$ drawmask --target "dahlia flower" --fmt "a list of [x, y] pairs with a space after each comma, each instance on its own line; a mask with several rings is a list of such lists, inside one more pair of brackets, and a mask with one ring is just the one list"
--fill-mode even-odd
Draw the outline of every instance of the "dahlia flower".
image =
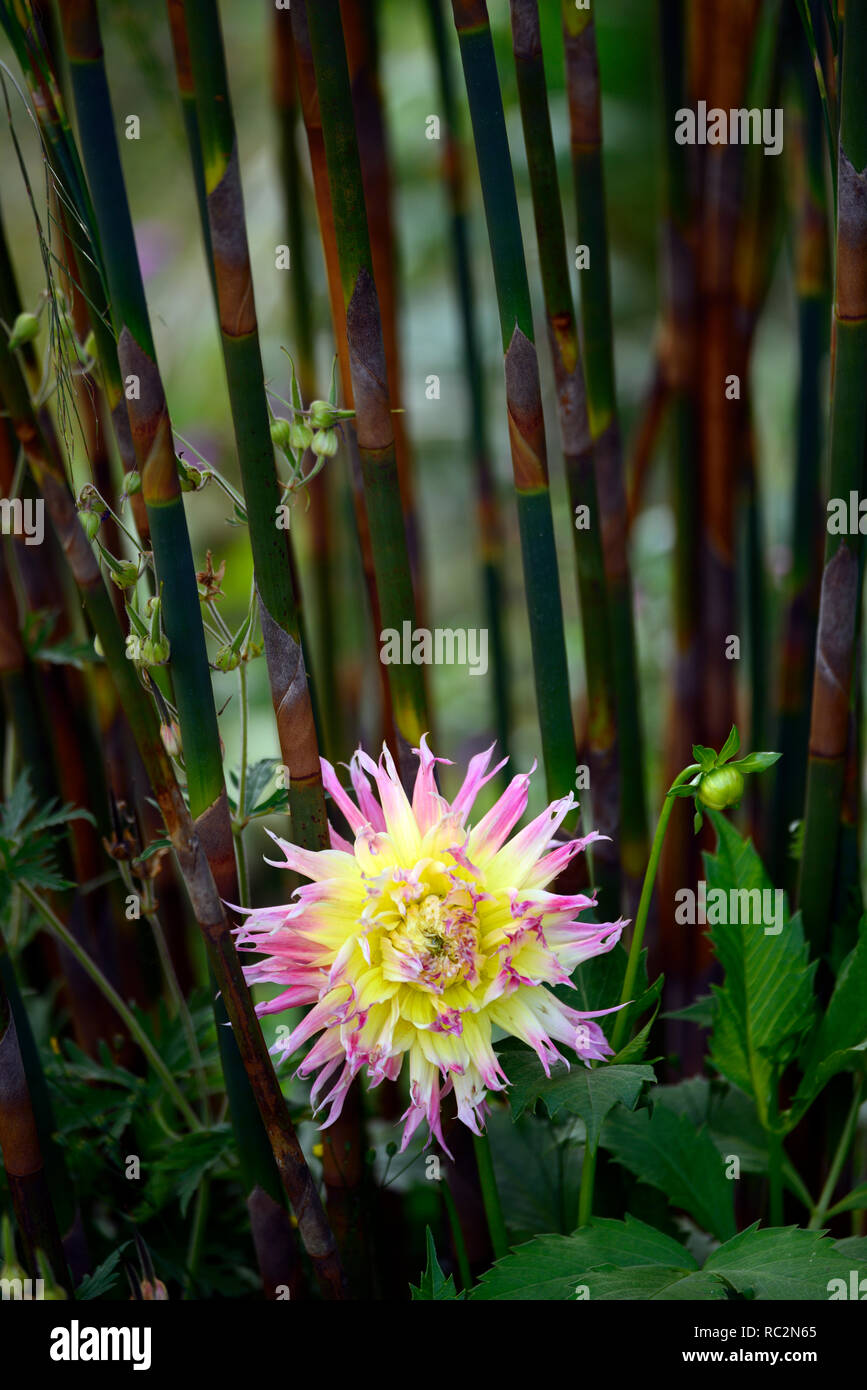
[[302, 1004], [314, 1007], [272, 1050], [285, 1057], [319, 1034], [297, 1071], [304, 1077], [318, 1071], [310, 1096], [317, 1110], [328, 1107], [323, 1129], [339, 1116], [350, 1082], [365, 1067], [370, 1084], [397, 1078], [408, 1055], [410, 1104], [404, 1115], [403, 1150], [423, 1119], [447, 1153], [441, 1130], [440, 1101], [453, 1090], [460, 1119], [477, 1135], [487, 1112], [486, 1092], [503, 1090], [508, 1082], [491, 1042], [494, 1026], [534, 1048], [546, 1072], [562, 1055], [555, 1042], [566, 1043], [587, 1064], [612, 1052], [594, 1016], [561, 1003], [548, 986], [566, 984], [578, 963], [613, 948], [625, 923], [581, 923], [577, 914], [596, 904], [592, 896], [557, 894], [546, 887], [598, 833], [562, 843], [553, 837], [575, 802], [570, 792], [509, 839], [527, 804], [530, 774], [517, 775], [493, 806], [472, 828], [466, 823], [480, 789], [505, 763], [488, 770], [494, 748], [472, 758], [461, 788], [450, 805], [437, 790], [434, 757], [422, 737], [412, 801], [406, 795], [387, 749], [377, 763], [359, 749], [348, 767], [356, 801], [343, 789], [332, 765], [322, 760], [324, 785], [355, 837], [352, 843], [331, 828], [331, 848], [314, 853], [272, 836], [284, 855], [282, 865], [308, 879], [288, 905], [250, 910], [238, 934], [238, 946], [265, 956], [244, 970], [248, 982], [282, 984], [282, 993], [257, 1007], [265, 1015]]

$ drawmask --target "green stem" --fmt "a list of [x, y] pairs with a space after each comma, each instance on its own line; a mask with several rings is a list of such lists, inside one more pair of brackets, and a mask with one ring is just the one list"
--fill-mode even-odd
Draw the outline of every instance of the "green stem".
[[492, 1245], [496, 1260], [505, 1257], [508, 1253], [508, 1240], [494, 1170], [489, 1140], [486, 1133], [479, 1136], [474, 1136], [474, 1146], [484, 1206]]
[[193, 1131], [202, 1131], [203, 1125], [182, 1094], [166, 1064], [149, 1039], [136, 1018], [98, 967], [44, 900], [28, 884], [23, 883], [20, 888], [44, 919], [51, 930], [61, 943], [75, 958], [113, 1007], [163, 1083], [178, 1109]]
[[211, 1185], [210, 1177], [206, 1175], [202, 1178], [197, 1192], [193, 1224], [187, 1261], [186, 1278], [184, 1297], [189, 1298], [194, 1287], [198, 1268], [202, 1252], [207, 1222]]
[[819, 1229], [826, 1216], [844, 1164], [855, 1134], [864, 1081], [864, 1077], [859, 1075], [854, 1082], [853, 1099], [832, 1162], [827, 1179], [808, 1223], [808, 1229], [812, 1230]]
[[[638, 910], [635, 921], [620, 1001], [621, 1006], [628, 1005], [631, 1000], [636, 978], [646, 924], [658, 866], [667, 827], [676, 798], [670, 794], [675, 788], [687, 782], [701, 770], [699, 764], [691, 764], [680, 772], [672, 783], [661, 810], [642, 887]], [[614, 1025], [611, 1044], [616, 1054], [622, 1045], [628, 1024], [628, 1011], [622, 1006]]]
[[772, 1227], [780, 1227], [783, 1223], [783, 1134], [779, 1127], [779, 1108], [778, 1079], [775, 1075], [773, 1082], [768, 1110], [768, 1123], [766, 1127], [769, 1157], [769, 1222]]
[[591, 1149], [589, 1145], [585, 1145], [582, 1168], [579, 1198], [578, 1227], [582, 1227], [588, 1224], [592, 1217], [596, 1164], [598, 1145]]
[[456, 1204], [447, 1182], [443, 1180], [441, 1184], [441, 1189], [449, 1220], [453, 1244], [458, 1265], [458, 1270], [462, 1286], [465, 1291], [469, 1291], [472, 1285], [472, 1276], [464, 1237]]
[[243, 828], [246, 823], [246, 798], [248, 743], [248, 725], [249, 719], [247, 677], [246, 663], [242, 660], [239, 670], [240, 696], [240, 766], [237, 817], [237, 825], [233, 830], [236, 848], [236, 855], [238, 871], [239, 904], [246, 907], [250, 904], [248, 867], [243, 839]]
[[190, 1053], [192, 1067], [197, 1079], [197, 1087], [203, 1120], [207, 1119], [207, 1099], [208, 1093], [206, 1073], [196, 1037], [193, 1021], [185, 998], [180, 986], [162, 925], [156, 912], [145, 913], [152, 931], [162, 967], [177, 1014], [180, 1019]]

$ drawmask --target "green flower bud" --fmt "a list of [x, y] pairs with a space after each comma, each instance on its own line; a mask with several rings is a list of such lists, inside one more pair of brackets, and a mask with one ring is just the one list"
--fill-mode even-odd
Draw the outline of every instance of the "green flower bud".
[[212, 475], [212, 470], [204, 466], [188, 463], [177, 457], [177, 464], [180, 477], [182, 491], [197, 491], [202, 489], [209, 481]]
[[289, 420], [282, 418], [271, 420], [270, 429], [270, 433], [271, 439], [275, 446], [284, 451], [288, 450], [291, 446], [291, 426]]
[[313, 437], [313, 431], [306, 423], [299, 421], [295, 421], [290, 425], [289, 432], [289, 442], [292, 448], [302, 452], [310, 447]]
[[182, 752], [182, 744], [180, 727], [175, 720], [170, 723], [161, 723], [160, 728], [160, 733], [163, 744], [168, 754], [173, 757], [177, 757]]
[[721, 766], [701, 776], [698, 786], [698, 799], [713, 810], [722, 810], [739, 803], [743, 794], [744, 786], [744, 776], [736, 766]]
[[142, 659], [141, 648], [141, 638], [137, 635], [133, 633], [129, 633], [126, 637], [125, 642], [125, 654], [128, 659], [138, 663]]
[[130, 470], [125, 476], [125, 489], [127, 496], [135, 495], [141, 491], [141, 476], [137, 470]]
[[132, 561], [120, 561], [116, 566], [109, 569], [110, 578], [115, 585], [122, 590], [133, 587], [137, 583], [139, 575], [138, 565]]
[[241, 655], [228, 645], [220, 649], [215, 658], [214, 663], [216, 669], [226, 672], [236, 669], [241, 663]]
[[325, 457], [332, 457], [337, 453], [339, 441], [336, 429], [324, 429], [314, 432], [310, 447], [315, 455]]
[[147, 666], [163, 665], [167, 662], [170, 654], [170, 644], [166, 638], [155, 639], [148, 637], [141, 642], [141, 659]]
[[8, 342], [10, 350], [20, 347], [24, 343], [31, 341], [36, 337], [39, 331], [39, 322], [35, 314], [27, 312], [21, 312], [15, 319]]
[[100, 525], [100, 516], [95, 512], [87, 511], [80, 514], [80, 522], [89, 540], [92, 541], [96, 535]]
[[93, 648], [97, 657], [104, 659], [104, 651], [98, 635], [93, 638]]
[[310, 404], [309, 413], [310, 425], [315, 429], [330, 429], [339, 419], [339, 412], [329, 402], [322, 400], [315, 400]]

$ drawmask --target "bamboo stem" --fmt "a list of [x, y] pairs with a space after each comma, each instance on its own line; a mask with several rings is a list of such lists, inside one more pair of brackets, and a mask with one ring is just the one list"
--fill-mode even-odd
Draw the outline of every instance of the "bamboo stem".
[[537, 0], [510, 0], [513, 42], [520, 104], [529, 168], [551, 350], [557, 393], [561, 439], [574, 519], [573, 531], [584, 642], [588, 706], [587, 734], [593, 825], [606, 838], [592, 848], [593, 881], [601, 890], [601, 914], [620, 912], [619, 835], [619, 778], [614, 676], [608, 632], [608, 605], [602, 536], [603, 520], [598, 501], [583, 368], [571, 293], [563, 216], [548, 103]]
[[537, 356], [533, 338], [532, 311], [516, 195], [487, 7], [484, 0], [453, 0], [452, 7], [459, 40], [478, 160], [497, 295], [505, 365], [506, 400], [532, 649], [537, 706], [548, 795], [552, 799], [564, 796], [573, 786], [576, 762], [562, 608], [548, 479], [545, 432]]

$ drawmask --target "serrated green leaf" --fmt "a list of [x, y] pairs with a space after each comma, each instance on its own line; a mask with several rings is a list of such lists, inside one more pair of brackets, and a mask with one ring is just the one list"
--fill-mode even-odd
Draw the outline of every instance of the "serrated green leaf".
[[[815, 1014], [813, 979], [815, 964], [810, 965], [800, 917], [785, 918], [780, 934], [767, 934], [762, 923], [743, 922], [711, 925], [709, 934], [726, 977], [722, 986], [713, 986], [714, 1016], [710, 1047], [711, 1060], [720, 1072], [756, 1100], [761, 1121], [765, 1122], [776, 1077], [795, 1054]], [[704, 856], [709, 896], [712, 889], [723, 889], [730, 904], [732, 888], [740, 894], [774, 889], [751, 842], [742, 840], [725, 816], [710, 812], [718, 837], [716, 854]], [[739, 909], [746, 900], [738, 898], [738, 917], [752, 915]]]
[[577, 1283], [586, 1283], [589, 1272], [602, 1266], [626, 1269], [637, 1267], [659, 1265], [681, 1269], [685, 1275], [697, 1270], [698, 1266], [691, 1254], [673, 1238], [627, 1214], [625, 1221], [597, 1218], [571, 1236], [542, 1236], [519, 1247], [488, 1270], [470, 1295], [471, 1300], [491, 1301], [496, 1300], [563, 1301], [574, 1299]]
[[834, 1243], [820, 1232], [802, 1230], [796, 1227], [760, 1229], [753, 1226], [733, 1237], [711, 1254], [704, 1265], [704, 1273], [713, 1273], [722, 1277], [742, 1296], [764, 1300], [826, 1300], [829, 1295], [827, 1286], [830, 1279], [841, 1278], [848, 1280], [851, 1260], [834, 1248]]
[[119, 1267], [122, 1254], [130, 1243], [126, 1241], [108, 1256], [91, 1274], [85, 1275], [81, 1283], [75, 1291], [75, 1301], [101, 1299], [112, 1290], [120, 1276]]
[[567, 1119], [565, 1124], [552, 1124], [547, 1115], [524, 1114], [515, 1120], [507, 1110], [497, 1108], [489, 1115], [486, 1128], [489, 1135], [497, 1185], [510, 1243], [525, 1242], [540, 1233], [570, 1233], [578, 1223], [580, 1183], [580, 1164], [574, 1160], [574, 1150], [570, 1150], [574, 1122]]
[[834, 1249], [848, 1258], [867, 1262], [867, 1237], [848, 1237], [834, 1242]]
[[843, 1212], [854, 1210], [862, 1210], [867, 1208], [867, 1183], [863, 1183], [853, 1189], [847, 1196], [830, 1208], [826, 1214], [828, 1219]]
[[581, 1277], [580, 1284], [587, 1289], [586, 1297], [592, 1301], [642, 1300], [647, 1301], [700, 1301], [725, 1300], [729, 1297], [726, 1288], [721, 1280], [700, 1271], [692, 1273], [679, 1268], [660, 1265], [650, 1265], [624, 1269], [600, 1268]]
[[500, 1052], [499, 1057], [510, 1083], [509, 1098], [513, 1113], [516, 1118], [541, 1100], [552, 1119], [562, 1111], [579, 1116], [587, 1127], [587, 1144], [595, 1150], [606, 1117], [615, 1106], [621, 1103], [631, 1109], [636, 1104], [644, 1084], [656, 1078], [651, 1066], [611, 1064], [589, 1068], [579, 1065], [567, 1070], [561, 1063], [552, 1068], [550, 1077], [546, 1076], [537, 1055], [530, 1051], [508, 1050]]
[[445, 1277], [438, 1262], [435, 1245], [430, 1228], [426, 1226], [427, 1267], [421, 1277], [419, 1286], [410, 1285], [411, 1301], [452, 1301], [458, 1298], [453, 1276]]
[[603, 1130], [602, 1145], [615, 1159], [641, 1180], [661, 1190], [672, 1204], [688, 1212], [702, 1228], [724, 1240], [734, 1232], [733, 1185], [726, 1179], [723, 1162], [706, 1127], [696, 1128], [689, 1118], [663, 1105], [655, 1105], [652, 1113], [646, 1109], [631, 1113], [622, 1108], [610, 1115]]
[[516, 1249], [486, 1272], [469, 1297], [479, 1301], [570, 1301], [587, 1291], [590, 1300], [708, 1301], [734, 1297], [773, 1301], [827, 1300], [831, 1279], [844, 1279], [848, 1290], [852, 1260], [867, 1258], [867, 1239], [834, 1242], [823, 1234], [792, 1227], [759, 1230], [755, 1225], [713, 1250], [700, 1270], [692, 1253], [661, 1232], [627, 1215], [625, 1222], [596, 1219], [570, 1237], [543, 1236]]

